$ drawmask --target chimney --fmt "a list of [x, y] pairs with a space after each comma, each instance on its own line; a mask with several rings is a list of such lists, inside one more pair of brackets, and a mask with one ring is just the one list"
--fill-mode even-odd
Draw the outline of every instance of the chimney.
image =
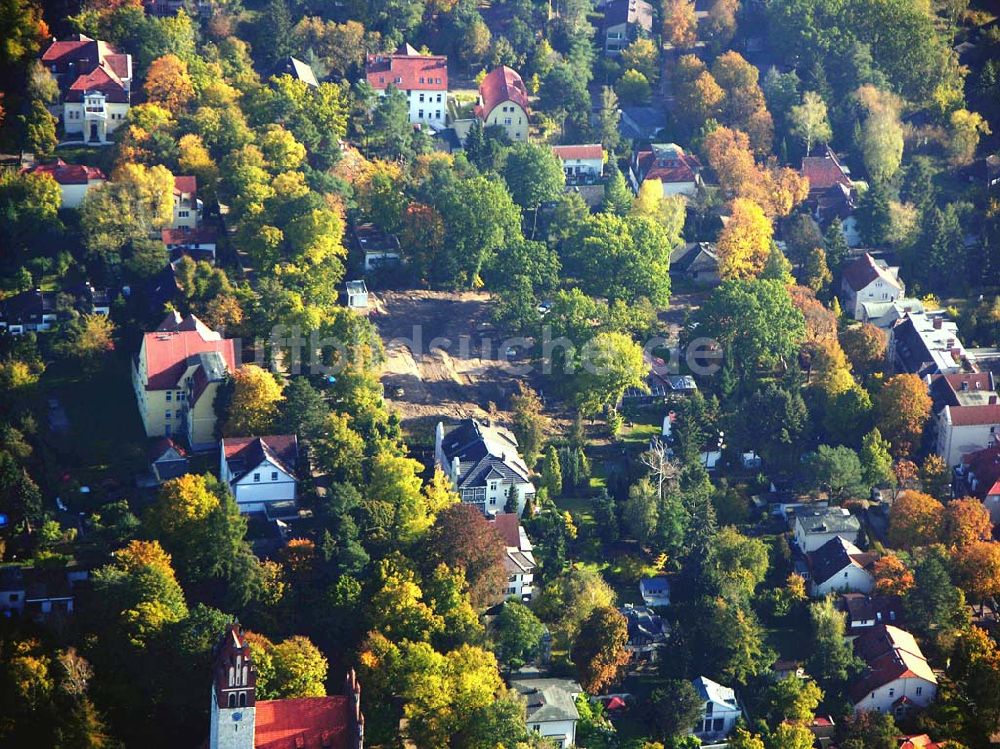
[[941, 329], [942, 325], [942, 318], [940, 317], [935, 317], [933, 320], [933, 327], [936, 331], [937, 330]]

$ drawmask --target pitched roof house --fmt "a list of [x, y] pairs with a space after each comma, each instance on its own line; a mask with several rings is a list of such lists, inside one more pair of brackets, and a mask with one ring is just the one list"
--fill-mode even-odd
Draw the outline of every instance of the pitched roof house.
[[511, 141], [526, 141], [528, 137], [529, 117], [529, 94], [519, 74], [508, 66], [501, 66], [490, 71], [479, 85], [479, 102], [474, 111], [476, 116], [483, 122], [484, 126], [497, 125], [503, 127]]
[[533, 547], [516, 513], [501, 513], [491, 520], [495, 528], [503, 540], [505, 548], [504, 566], [507, 573], [507, 586], [504, 592], [504, 596], [512, 596], [523, 602], [529, 602], [533, 594], [533, 575], [537, 565], [533, 555]]
[[219, 333], [211, 330], [193, 315], [182, 316], [176, 311], [168, 315], [155, 331], [145, 334], [139, 351], [133, 359], [132, 378], [138, 406], [147, 437], [185, 437], [193, 450], [211, 449], [216, 443], [214, 435], [216, 419], [213, 403], [217, 389], [230, 372], [236, 370], [236, 356], [233, 340], [223, 339]]
[[390, 86], [402, 92], [407, 97], [409, 106], [409, 121], [414, 124], [425, 124], [436, 130], [443, 129], [446, 123], [448, 90], [448, 76], [447, 57], [442, 55], [422, 55], [409, 44], [403, 44], [392, 54], [369, 54], [366, 59], [366, 80], [381, 97]]
[[961, 463], [962, 457], [979, 449], [991, 446], [1000, 432], [1000, 397], [993, 391], [986, 396], [987, 403], [979, 405], [957, 406], [946, 405], [936, 417], [937, 438], [936, 443], [936, 452], [950, 468]]
[[53, 292], [45, 292], [35, 289], [17, 294], [0, 301], [0, 330], [6, 330], [10, 335], [18, 336], [28, 332], [41, 332], [50, 330], [58, 322], [60, 313], [57, 308], [57, 294]]
[[202, 226], [195, 228], [184, 227], [178, 228], [165, 228], [161, 230], [161, 239], [169, 254], [170, 261], [175, 262], [183, 256], [187, 256], [196, 261], [205, 261], [214, 265], [217, 255], [218, 232], [214, 226]]
[[118, 53], [110, 44], [79, 34], [65, 40], [55, 41], [42, 53], [41, 62], [55, 77], [61, 91], [61, 103], [52, 109], [54, 114], [61, 117], [64, 131], [68, 134], [80, 134], [85, 142], [107, 143], [109, 135], [124, 123], [130, 106], [130, 89], [133, 75], [131, 55]]
[[559, 748], [574, 746], [576, 741], [576, 726], [579, 716], [575, 701], [577, 696], [583, 691], [579, 684], [569, 679], [551, 678], [519, 678], [510, 680], [510, 687], [524, 697], [527, 703], [526, 714], [526, 722], [528, 730], [537, 733], [553, 742]]
[[817, 598], [824, 597], [832, 592], [854, 591], [868, 594], [874, 589], [875, 581], [872, 569], [880, 555], [873, 552], [863, 552], [853, 543], [839, 536], [835, 536], [807, 556], [810, 573], [810, 595]]
[[820, 156], [807, 156], [803, 158], [800, 173], [809, 180], [809, 197], [820, 194], [832, 187], [839, 186], [850, 190], [853, 186], [849, 171], [840, 161], [832, 150], [827, 145]]
[[297, 80], [300, 80], [312, 87], [318, 87], [319, 84], [314, 72], [309, 64], [292, 56], [289, 56], [279, 61], [276, 65], [272, 73], [273, 76], [288, 75]]
[[857, 541], [860, 530], [860, 521], [844, 507], [830, 507], [815, 509], [801, 507], [794, 510], [793, 529], [795, 542], [803, 553], [808, 554], [816, 551], [830, 540], [837, 538], [841, 538], [853, 544]]
[[627, 648], [634, 661], [656, 662], [658, 650], [666, 644], [668, 636], [668, 627], [661, 617], [650, 608], [646, 606], [637, 606], [630, 604], [626, 604], [619, 611], [626, 618], [628, 631], [628, 639]]
[[640, 595], [647, 606], [662, 607], [670, 605], [670, 581], [668, 577], [664, 575], [649, 577], [644, 577], [640, 579], [639, 584]]
[[633, 165], [637, 180], [641, 183], [647, 180], [659, 180], [662, 186], [664, 196], [679, 195], [694, 196], [701, 181], [700, 175], [702, 166], [698, 158], [675, 143], [652, 144], [648, 150], [639, 151], [635, 156]]
[[887, 358], [895, 372], [924, 375], [941, 373], [950, 374], [974, 369], [958, 336], [957, 324], [945, 318], [941, 313], [931, 314], [908, 313], [891, 327]]
[[255, 513], [268, 511], [277, 507], [292, 508], [297, 498], [298, 443], [295, 435], [271, 435], [258, 437], [231, 437], [222, 439], [220, 446], [220, 478], [229, 485], [241, 513]]
[[937, 690], [937, 679], [912, 635], [892, 625], [879, 624], [854, 641], [854, 651], [866, 664], [865, 672], [848, 688], [856, 712], [875, 710], [901, 718], [913, 709], [926, 707], [934, 700]]
[[192, 175], [179, 175], [174, 177], [173, 200], [174, 204], [171, 227], [175, 229], [186, 228], [191, 229], [195, 228], [200, 224], [203, 214], [203, 202], [197, 197], [197, 178]]
[[846, 636], [852, 640], [880, 624], [888, 624], [897, 625], [901, 623], [902, 617], [902, 603], [898, 596], [871, 595], [857, 592], [847, 592], [841, 594], [837, 600], [837, 608], [846, 614]]
[[899, 278], [899, 267], [888, 267], [884, 262], [873, 257], [869, 253], [865, 253], [844, 268], [841, 275], [841, 300], [845, 311], [857, 320], [862, 317], [862, 305], [867, 302], [892, 302], [902, 298], [905, 294], [905, 286]]
[[692, 733], [704, 743], [711, 743], [728, 735], [733, 729], [737, 721], [744, 716], [733, 689], [719, 684], [706, 677], [702, 676], [691, 681], [704, 704], [703, 712], [698, 720]]
[[151, 446], [148, 452], [152, 473], [157, 482], [161, 483], [188, 473], [189, 465], [189, 457], [187, 451], [180, 445], [169, 437], [163, 437], [156, 440]]
[[712, 286], [717, 285], [722, 282], [719, 274], [719, 259], [715, 244], [708, 242], [689, 242], [681, 245], [671, 252], [669, 272], [673, 277], [687, 280], [699, 285]]
[[522, 514], [526, 503], [535, 496], [535, 488], [530, 479], [530, 471], [519, 454], [516, 437], [508, 429], [472, 419], [466, 419], [447, 430], [440, 421], [436, 427], [435, 440], [435, 459], [437, 464], [450, 478], [463, 502], [474, 504], [485, 516], [503, 512], [513, 491], [517, 502], [517, 515]]
[[653, 6], [644, 0], [611, 0], [603, 5], [604, 17], [600, 27], [603, 39], [605, 53], [611, 56], [617, 56], [633, 41], [641, 37], [647, 37], [652, 33], [653, 17]]
[[961, 464], [956, 470], [956, 496], [970, 494], [982, 500], [986, 508], [990, 513], [992, 522], [996, 524], [1000, 523], [1000, 441], [994, 440], [991, 446], [965, 454], [962, 458]]
[[239, 624], [233, 623], [227, 626], [214, 651], [208, 749], [363, 749], [364, 718], [360, 708], [360, 688], [353, 670], [347, 672], [342, 695], [271, 700], [258, 700], [256, 696], [257, 667], [248, 643]]
[[26, 168], [22, 172], [30, 174], [46, 174], [52, 177], [60, 187], [61, 197], [61, 209], [75, 209], [79, 207], [83, 199], [91, 188], [105, 183], [107, 179], [104, 173], [98, 168], [77, 164], [68, 164], [60, 158], [44, 164], [39, 164]]
[[552, 146], [552, 149], [562, 166], [568, 185], [592, 183], [601, 178], [603, 172], [605, 156], [603, 146], [599, 143], [593, 144]]

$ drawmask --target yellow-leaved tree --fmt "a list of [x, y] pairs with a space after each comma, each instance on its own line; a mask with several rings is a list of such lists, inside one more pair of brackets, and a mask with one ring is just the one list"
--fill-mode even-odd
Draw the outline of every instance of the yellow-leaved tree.
[[282, 385], [272, 373], [256, 365], [248, 364], [232, 373], [232, 393], [226, 412], [226, 420], [221, 432], [226, 436], [248, 436], [269, 434], [278, 414], [278, 405], [283, 400]]
[[772, 224], [759, 205], [748, 199], [738, 198], [732, 202], [731, 216], [720, 234], [717, 245], [720, 265], [720, 276], [725, 280], [744, 280], [757, 277], [762, 271], [769, 256], [773, 230]]

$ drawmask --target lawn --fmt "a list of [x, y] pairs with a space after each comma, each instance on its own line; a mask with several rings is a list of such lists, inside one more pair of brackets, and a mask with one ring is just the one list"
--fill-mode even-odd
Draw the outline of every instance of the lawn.
[[[74, 364], [59, 361], [48, 368], [41, 381], [46, 400], [57, 399], [68, 415], [69, 429], [65, 434], [48, 432], [46, 442], [46, 478], [50, 489], [64, 498], [72, 510], [83, 511], [120, 497], [133, 486], [132, 478], [146, 469], [146, 441], [135, 402], [127, 356], [116, 355], [110, 358], [103, 370], [87, 374]], [[91, 487], [89, 495], [82, 495], [77, 490], [81, 486]]]

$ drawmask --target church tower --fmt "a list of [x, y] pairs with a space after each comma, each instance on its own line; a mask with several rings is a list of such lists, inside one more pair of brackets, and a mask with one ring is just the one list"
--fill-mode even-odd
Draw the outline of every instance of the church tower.
[[211, 694], [211, 717], [209, 749], [253, 749], [255, 734], [255, 689], [257, 672], [251, 657], [249, 645], [244, 638], [239, 622], [228, 624], [222, 638], [216, 647]]

